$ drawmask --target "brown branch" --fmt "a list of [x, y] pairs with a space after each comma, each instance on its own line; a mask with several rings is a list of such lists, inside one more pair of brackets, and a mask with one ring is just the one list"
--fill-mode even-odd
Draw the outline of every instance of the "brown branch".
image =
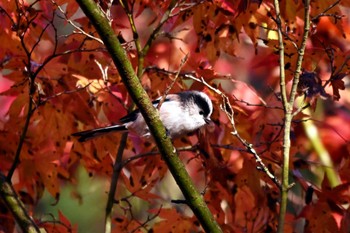
[[125, 12], [128, 18], [129, 23], [133, 34], [133, 38], [138, 56], [138, 64], [137, 75], [140, 79], [141, 77], [143, 72], [144, 56], [142, 52], [142, 47], [138, 32], [136, 26], [133, 15], [133, 8], [134, 4], [133, 3], [130, 10], [130, 8], [127, 0], [120, 0], [119, 1]]
[[162, 209], [162, 206], [160, 206], [160, 207], [157, 212], [157, 213], [152, 216], [153, 217], [147, 216], [147, 220], [144, 222], [140, 224], [141, 225], [135, 228], [135, 229], [130, 232], [131, 233], [137, 232], [139, 229], [144, 228], [146, 229], [144, 230], [150, 231], [144, 227], [148, 224], [146, 223], [148, 223], [152, 221], [158, 217]]
[[112, 222], [113, 208], [115, 197], [116, 190], [120, 174], [121, 171], [124, 165], [122, 162], [123, 153], [127, 142], [128, 133], [123, 133], [121, 138], [120, 141], [118, 151], [116, 157], [116, 159], [113, 166], [113, 173], [109, 190], [106, 208], [105, 223], [105, 233], [110, 233], [112, 229], [112, 225], [111, 224]]
[[272, 174], [264, 163], [259, 155], [253, 147], [253, 145], [249, 143], [244, 139], [241, 137], [235, 125], [234, 114], [234, 112], [231, 104], [228, 97], [221, 91], [218, 89], [213, 87], [209, 84], [202, 78], [201, 79], [197, 78], [192, 75], [186, 75], [186, 77], [202, 83], [217, 94], [222, 97], [222, 103], [220, 107], [221, 109], [226, 115], [229, 120], [233, 130], [232, 130], [231, 134], [239, 140], [242, 145], [244, 145], [247, 150], [247, 152], [253, 155], [259, 165], [258, 169], [266, 174], [269, 178], [269, 179], [273, 181], [277, 187], [281, 187], [281, 184], [277, 177]]
[[147, 53], [154, 40], [155, 40], [159, 32], [165, 23], [166, 23], [170, 16], [178, 1], [174, 0], [172, 0], [169, 5], [168, 9], [167, 10], [163, 15], [163, 16], [158, 25], [153, 31], [146, 43], [142, 51], [142, 56], [145, 56]]
[[160, 99], [159, 103], [158, 103], [157, 107], [158, 111], [165, 100], [166, 98], [166, 97], [171, 89], [172, 89], [173, 86], [176, 82], [179, 76], [180, 72], [182, 68], [185, 64], [186, 63], [188, 58], [188, 54], [187, 53], [183, 59], [181, 59], [181, 63], [179, 68], [176, 74], [175, 73], [175, 78], [173, 79], [171, 83], [167, 88]]
[[[25, 32], [30, 27], [29, 23], [27, 27], [22, 34], [18, 34], [22, 47], [23, 48], [27, 58], [27, 62], [26, 60], [25, 65], [24, 71], [25, 69], [27, 76], [28, 74], [29, 85], [28, 106], [28, 110], [26, 116], [25, 122], [23, 128], [18, 144], [13, 163], [12, 164], [7, 175], [7, 180], [10, 184], [13, 175], [20, 161], [20, 156], [29, 125], [31, 117], [33, 113], [33, 96], [35, 93], [35, 79], [37, 74], [35, 74], [32, 70], [31, 60], [32, 50], [30, 51], [27, 47], [24, 40]], [[19, 2], [16, 1], [17, 9], [17, 17], [20, 18], [19, 14], [26, 14], [22, 12], [21, 11]]]
[[317, 21], [320, 17], [329, 16], [335, 17], [336, 19], [340, 19], [343, 17], [338, 15], [332, 14], [327, 14], [326, 12], [330, 10], [340, 3], [340, 0], [338, 0], [336, 1], [325, 9], [325, 10], [311, 19], [312, 23], [313, 22]]
[[78, 31], [73, 33], [77, 33], [77, 32], [84, 35], [88, 38], [94, 40], [95, 40], [100, 43], [103, 44], [103, 41], [100, 39], [91, 35], [91, 34], [86, 32], [74, 23], [72, 20], [68, 19], [68, 18], [65, 12], [60, 5], [57, 4], [56, 1], [52, 0], [51, 1], [58, 9], [64, 16], [66, 21]]

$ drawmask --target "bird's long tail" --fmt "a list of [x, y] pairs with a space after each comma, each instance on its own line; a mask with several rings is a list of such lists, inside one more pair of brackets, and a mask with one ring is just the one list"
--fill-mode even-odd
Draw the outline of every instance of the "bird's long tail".
[[83, 142], [89, 140], [98, 136], [101, 136], [107, 133], [114, 132], [118, 132], [125, 131], [128, 129], [124, 126], [126, 125], [113, 125], [111, 126], [100, 128], [89, 130], [73, 133], [72, 136], [79, 137], [78, 140], [79, 142]]

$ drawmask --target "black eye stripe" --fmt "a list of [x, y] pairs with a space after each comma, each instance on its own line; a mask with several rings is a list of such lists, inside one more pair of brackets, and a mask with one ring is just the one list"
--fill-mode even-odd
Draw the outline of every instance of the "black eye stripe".
[[206, 116], [208, 116], [211, 112], [210, 106], [205, 98], [197, 93], [196, 93], [192, 91], [186, 91], [178, 93], [178, 94], [182, 102], [187, 102], [192, 99], [194, 102], [198, 104], [199, 108], [203, 111], [203, 115]]

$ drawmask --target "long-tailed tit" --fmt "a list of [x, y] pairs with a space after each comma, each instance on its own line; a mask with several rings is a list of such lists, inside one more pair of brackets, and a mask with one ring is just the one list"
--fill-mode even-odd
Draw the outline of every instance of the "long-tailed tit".
[[[196, 130], [211, 122], [210, 116], [212, 115], [213, 107], [211, 100], [205, 93], [197, 91], [185, 91], [174, 94], [168, 94], [166, 97], [159, 110], [160, 118], [168, 132], [169, 136], [173, 139], [180, 137]], [[82, 142], [98, 136], [106, 134], [106, 133], [120, 131], [118, 132], [129, 131], [143, 137], [150, 137], [151, 135], [148, 127], [144, 119], [139, 110], [136, 110], [120, 119], [121, 124], [100, 128], [74, 133], [73, 136], [79, 137], [78, 141]], [[159, 103], [161, 98], [160, 98], [152, 102], [156, 108]]]

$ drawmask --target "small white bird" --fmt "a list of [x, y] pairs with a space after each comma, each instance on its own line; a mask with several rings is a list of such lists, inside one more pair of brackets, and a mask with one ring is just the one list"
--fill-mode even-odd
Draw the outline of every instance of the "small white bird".
[[[159, 110], [160, 118], [168, 132], [169, 136], [173, 139], [180, 137], [196, 130], [211, 122], [210, 116], [212, 115], [213, 107], [211, 100], [205, 93], [197, 91], [185, 91], [174, 94], [167, 95]], [[107, 133], [119, 131], [120, 132], [129, 131], [138, 135], [146, 138], [151, 136], [149, 129], [144, 119], [139, 110], [136, 110], [120, 119], [121, 124], [100, 128], [75, 133], [71, 136], [77, 136], [79, 141], [82, 142]], [[153, 104], [156, 108], [159, 103], [161, 98], [156, 99]]]

